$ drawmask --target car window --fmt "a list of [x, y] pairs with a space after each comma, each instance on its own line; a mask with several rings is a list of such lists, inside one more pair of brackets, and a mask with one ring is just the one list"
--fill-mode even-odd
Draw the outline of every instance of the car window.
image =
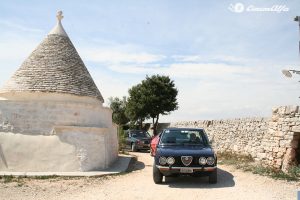
[[201, 130], [167, 130], [162, 134], [161, 138], [161, 142], [162, 144], [179, 145], [205, 145], [206, 147], [207, 143], [205, 136], [205, 133]]
[[148, 132], [138, 131], [134, 132], [132, 132], [131, 135], [131, 137], [149, 137], [150, 139], [150, 136]]

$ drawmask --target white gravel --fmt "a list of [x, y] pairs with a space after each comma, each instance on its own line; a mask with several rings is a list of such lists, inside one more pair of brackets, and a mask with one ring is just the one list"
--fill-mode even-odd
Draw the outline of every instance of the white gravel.
[[300, 183], [277, 180], [253, 174], [249, 172], [244, 172], [237, 170], [230, 166], [220, 165], [218, 173], [218, 183], [214, 185], [208, 184], [208, 180], [206, 177], [198, 178], [190, 177], [168, 178], [166, 182], [160, 185], [153, 184], [152, 175], [152, 168], [153, 158], [149, 156], [149, 153], [133, 153], [138, 157], [138, 161], [135, 166], [135, 171], [124, 175], [113, 176], [97, 178], [58, 178], [41, 180], [31, 179], [24, 179], [20, 182], [4, 183], [0, 183], [0, 199], [43, 199], [47, 200], [82, 199], [104, 199], [102, 200], [110, 199], [115, 200], [120, 199], [124, 200], [128, 199], [147, 199], [151, 200], [168, 199], [176, 200], [185, 199], [213, 199], [248, 200], [285, 199], [290, 200], [297, 199], [297, 190], [300, 190]]

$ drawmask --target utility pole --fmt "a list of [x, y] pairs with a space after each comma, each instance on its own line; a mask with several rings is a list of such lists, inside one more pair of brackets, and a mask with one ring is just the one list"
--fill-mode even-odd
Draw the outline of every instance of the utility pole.
[[299, 57], [300, 55], [300, 16], [296, 16], [294, 19], [294, 21], [298, 22], [299, 28]]
[[[300, 71], [298, 70], [290, 69], [286, 70], [288, 69], [283, 69], [285, 70], [282, 70], [283, 75], [289, 78], [292, 77], [292, 73], [294, 73], [300, 75]], [[294, 19], [294, 21], [298, 22], [299, 28], [299, 57], [300, 55], [300, 16], [296, 16]]]

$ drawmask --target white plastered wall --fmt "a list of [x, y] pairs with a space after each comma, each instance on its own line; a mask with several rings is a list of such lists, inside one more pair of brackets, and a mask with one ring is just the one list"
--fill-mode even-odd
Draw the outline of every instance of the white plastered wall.
[[86, 171], [103, 169], [108, 167], [117, 158], [118, 152], [118, 144], [116, 128], [111, 119], [111, 110], [102, 106], [101, 102], [89, 97], [79, 97], [72, 95], [46, 95], [42, 98], [38, 97], [33, 94], [31, 99], [30, 95], [23, 95], [27, 98], [19, 98], [20, 95], [11, 95], [15, 98], [8, 98], [7, 94], [0, 102], [0, 170], [5, 171]]

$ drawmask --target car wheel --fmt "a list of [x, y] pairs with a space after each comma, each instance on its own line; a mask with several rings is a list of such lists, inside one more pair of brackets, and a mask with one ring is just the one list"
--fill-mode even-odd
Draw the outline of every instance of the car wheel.
[[133, 143], [131, 145], [131, 150], [132, 152], [136, 152], [137, 150], [136, 145], [137, 144]]
[[209, 174], [209, 183], [212, 184], [216, 184], [217, 182], [217, 169], [214, 170], [214, 171]]
[[153, 168], [153, 179], [155, 184], [159, 184], [162, 183], [163, 176], [162, 174], [156, 166], [154, 161]]

